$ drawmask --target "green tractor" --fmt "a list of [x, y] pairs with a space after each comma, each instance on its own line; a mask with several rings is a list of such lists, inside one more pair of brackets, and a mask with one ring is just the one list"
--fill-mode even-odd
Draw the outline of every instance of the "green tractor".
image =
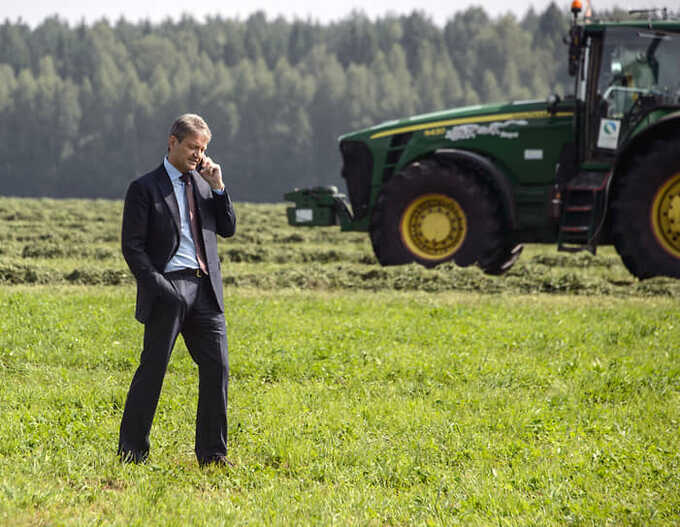
[[657, 19], [580, 23], [578, 4], [572, 7], [574, 18], [569, 35], [569, 73], [575, 77], [575, 95], [563, 98], [554, 95], [546, 101], [525, 101], [454, 109], [385, 123], [339, 137], [350, 208], [334, 186], [297, 190], [284, 195], [296, 205], [287, 210], [290, 225], [341, 225], [342, 231], [368, 231], [376, 257], [383, 266], [415, 262], [430, 267], [451, 260], [462, 266], [476, 264], [489, 274], [502, 274], [514, 264], [524, 243], [557, 243], [558, 250], [595, 252], [598, 244], [613, 244], [630, 272], [641, 279], [656, 276], [680, 277], [680, 20]]

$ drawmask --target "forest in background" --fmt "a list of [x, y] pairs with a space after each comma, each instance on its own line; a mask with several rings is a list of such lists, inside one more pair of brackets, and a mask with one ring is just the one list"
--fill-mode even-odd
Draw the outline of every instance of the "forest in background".
[[205, 116], [214, 134], [208, 153], [221, 163], [234, 200], [276, 203], [291, 187], [341, 183], [338, 135], [386, 120], [468, 104], [545, 97], [554, 92], [564, 94], [573, 91], [566, 70], [566, 47], [563, 41], [569, 25], [569, 15], [553, 3], [540, 14], [531, 9], [520, 20], [511, 15], [492, 18], [479, 6], [458, 12], [443, 24], [416, 10], [409, 15], [389, 15], [373, 20], [358, 11], [337, 22], [323, 25], [309, 20], [269, 19], [260, 11], [243, 20], [215, 17], [200, 22], [190, 17], [158, 23], [105, 20], [73, 26], [55, 16], [34, 27], [6, 20], [0, 27], [0, 170], [3, 195], [122, 199], [129, 181], [157, 166], [164, 155], [168, 128], [177, 115], [190, 111]]

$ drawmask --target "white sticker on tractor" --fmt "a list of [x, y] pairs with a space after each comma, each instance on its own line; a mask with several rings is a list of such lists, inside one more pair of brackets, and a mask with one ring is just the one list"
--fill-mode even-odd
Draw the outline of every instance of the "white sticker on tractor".
[[543, 158], [543, 150], [541, 149], [525, 149], [524, 152], [524, 159], [527, 160], [542, 160]]
[[456, 126], [448, 130], [445, 137], [451, 141], [455, 141], [467, 139], [473, 139], [479, 135], [486, 135], [495, 136], [506, 139], [516, 139], [520, 136], [518, 131], [508, 132], [502, 129], [513, 126], [524, 126], [528, 125], [528, 120], [509, 120], [501, 122], [492, 122], [487, 126], [475, 124], [469, 124]]
[[601, 119], [601, 123], [598, 138], [597, 147], [600, 148], [615, 150], [617, 148], [620, 130], [621, 121], [612, 119]]
[[311, 222], [313, 219], [313, 209], [295, 209], [296, 218], [296, 222], [299, 223]]

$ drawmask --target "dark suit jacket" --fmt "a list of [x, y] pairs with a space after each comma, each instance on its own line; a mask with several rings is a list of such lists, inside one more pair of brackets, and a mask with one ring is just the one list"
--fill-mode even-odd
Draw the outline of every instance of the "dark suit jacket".
[[[170, 179], [162, 163], [158, 168], [133, 181], [129, 186], [125, 199], [122, 226], [122, 253], [137, 283], [136, 319], [143, 323], [147, 321], [154, 303], [167, 289], [167, 281], [162, 274], [166, 265], [175, 253], [179, 245], [180, 221], [178, 206]], [[194, 192], [203, 235], [209, 277], [220, 312], [224, 310], [221, 270], [217, 250], [217, 234], [223, 237], [230, 237], [235, 233], [236, 221], [234, 210], [227, 191], [221, 196], [213, 193], [208, 183], [196, 172], [192, 172]]]

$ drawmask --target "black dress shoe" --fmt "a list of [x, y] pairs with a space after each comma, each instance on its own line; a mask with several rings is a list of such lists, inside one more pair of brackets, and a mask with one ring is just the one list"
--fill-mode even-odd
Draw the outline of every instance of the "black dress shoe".
[[124, 450], [120, 450], [118, 453], [121, 463], [126, 464], [139, 464], [143, 463], [147, 460], [148, 456], [148, 451]]
[[219, 467], [234, 467], [234, 463], [230, 462], [225, 456], [217, 455], [216, 456], [212, 456], [199, 460], [199, 464], [202, 468], [210, 466]]

